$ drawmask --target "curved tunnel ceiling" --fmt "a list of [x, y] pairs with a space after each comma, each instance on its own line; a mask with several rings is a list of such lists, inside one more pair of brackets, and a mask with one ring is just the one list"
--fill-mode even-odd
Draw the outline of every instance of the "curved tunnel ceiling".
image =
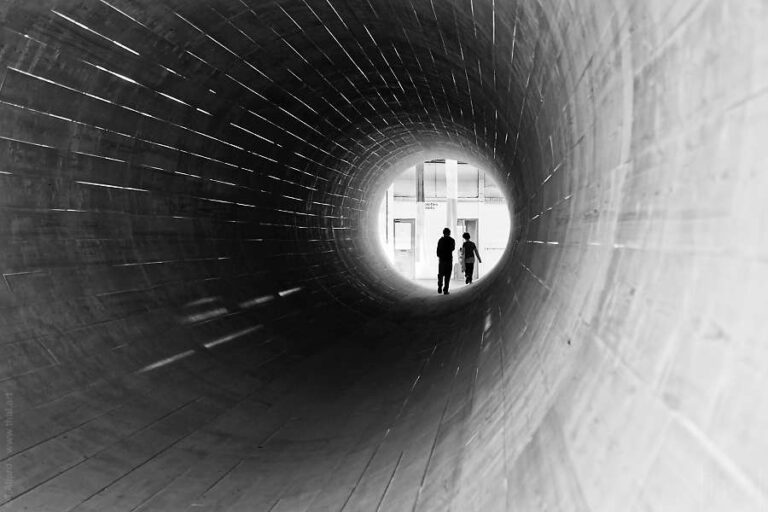
[[[0, 510], [362, 510], [762, 510], [768, 503], [768, 485], [761, 463], [768, 456], [765, 351], [760, 348], [766, 267], [765, 158], [759, 153], [767, 125], [768, 13], [762, 2], [687, 2], [431, 0], [283, 0], [279, 1], [11, 0], [0, 5], [0, 228], [2, 232], [0, 306], [4, 484]], [[492, 275], [446, 299], [411, 290], [377, 254], [372, 218], [379, 191], [398, 163], [436, 154], [461, 155], [493, 171], [513, 206], [512, 245]]]

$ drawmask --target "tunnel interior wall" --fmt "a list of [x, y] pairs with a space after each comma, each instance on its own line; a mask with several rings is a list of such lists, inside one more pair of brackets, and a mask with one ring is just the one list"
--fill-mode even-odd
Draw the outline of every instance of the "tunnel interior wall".
[[557, 14], [548, 12], [552, 37], [563, 51], [558, 61], [566, 94], [544, 102], [536, 126], [546, 171], [525, 214], [529, 221], [516, 260], [521, 266], [512, 293], [522, 298], [503, 319], [499, 331], [510, 354], [507, 413], [526, 418], [509, 430], [507, 445], [515, 462], [507, 470], [510, 492], [530, 509], [587, 510], [679, 510], [759, 509], [765, 501], [766, 479], [759, 467], [761, 442], [748, 433], [761, 422], [759, 390], [765, 377], [750, 361], [760, 360], [757, 305], [766, 302], [751, 281], [766, 275], [752, 255], [760, 253], [760, 239], [734, 241], [734, 232], [752, 232], [765, 222], [764, 209], [751, 210], [751, 190], [765, 189], [758, 162], [751, 156], [756, 134], [765, 132], [763, 73], [753, 66], [763, 44], [756, 36], [767, 12], [755, 3], [738, 8], [718, 2], [687, 2], [673, 6], [601, 4], [585, 19], [581, 6], [561, 4]]
[[[7, 479], [2, 509], [102, 509], [128, 503], [103, 490], [116, 488], [141, 507], [145, 482], [215, 451], [227, 456], [208, 465], [211, 474], [234, 461], [234, 482], [206, 503], [211, 510], [258, 504], [314, 510], [671, 510], [759, 510], [766, 506], [765, 363], [760, 315], [766, 303], [766, 177], [760, 139], [768, 132], [766, 10], [762, 2], [625, 2], [608, 0], [541, 2], [352, 3], [262, 5], [255, 2], [163, 3], [116, 1], [7, 2], [0, 9], [2, 24], [0, 110], [0, 185], [2, 389], [15, 436], [1, 440], [14, 477]], [[377, 268], [365, 220], [379, 170], [406, 154], [445, 143], [495, 162], [514, 205], [515, 240], [493, 279], [452, 304], [400, 310], [403, 288]], [[388, 69], [405, 93], [384, 100], [374, 80], [356, 76], [369, 66], [394, 88]], [[450, 330], [440, 323], [458, 310], [466, 321]], [[186, 450], [157, 464], [154, 457], [178, 445]], [[193, 470], [179, 482], [203, 482], [207, 472]], [[237, 452], [257, 453], [239, 466]], [[440, 93], [424, 77], [448, 84]]]

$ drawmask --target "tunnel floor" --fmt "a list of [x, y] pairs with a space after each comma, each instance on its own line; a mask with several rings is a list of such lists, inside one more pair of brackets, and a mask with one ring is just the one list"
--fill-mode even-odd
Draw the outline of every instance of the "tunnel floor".
[[[214, 511], [380, 510], [438, 509], [453, 498], [445, 489], [430, 489], [431, 472], [444, 470], [443, 463], [457, 456], [482, 433], [452, 428], [450, 440], [443, 437], [442, 425], [460, 423], [472, 409], [473, 373], [457, 364], [482, 348], [483, 333], [478, 327], [464, 326], [462, 313], [476, 299], [478, 286], [451, 297], [439, 297], [422, 288], [414, 289], [396, 310], [339, 339], [324, 339], [324, 333], [315, 333], [318, 349], [304, 357], [281, 357], [277, 347], [274, 361], [248, 366], [248, 341], [236, 342], [115, 381], [105, 382], [47, 405], [40, 414], [51, 414], [62, 425], [71, 425], [65, 434], [28, 450], [31, 467], [19, 467], [19, 488], [26, 490], [0, 507], [0, 511], [33, 510], [37, 512], [129, 510], [142, 511], [209, 510]], [[458, 473], [442, 479], [444, 484], [461, 477]], [[460, 464], [450, 463], [451, 471], [459, 472]], [[284, 343], [277, 336], [266, 343]]]

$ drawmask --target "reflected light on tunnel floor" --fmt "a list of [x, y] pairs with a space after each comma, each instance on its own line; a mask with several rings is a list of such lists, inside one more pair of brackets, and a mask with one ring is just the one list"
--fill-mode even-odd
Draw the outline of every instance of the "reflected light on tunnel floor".
[[465, 285], [465, 276], [462, 264], [464, 233], [469, 233], [471, 241], [476, 244], [482, 262], [475, 263], [473, 282], [485, 276], [500, 260], [507, 246], [511, 224], [507, 201], [491, 174], [471, 164], [451, 159], [433, 159], [407, 168], [398, 174], [386, 190], [379, 212], [379, 241], [389, 263], [403, 276], [421, 286], [434, 289], [438, 265], [436, 246], [444, 228], [448, 227], [456, 244], [453, 261], [452, 288]]

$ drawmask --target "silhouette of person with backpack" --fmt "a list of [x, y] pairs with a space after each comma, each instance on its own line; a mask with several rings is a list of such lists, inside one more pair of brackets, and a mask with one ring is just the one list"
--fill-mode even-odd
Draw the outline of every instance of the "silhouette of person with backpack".
[[443, 236], [438, 240], [436, 254], [439, 259], [438, 276], [438, 294], [442, 293], [448, 296], [450, 279], [453, 265], [453, 252], [455, 249], [455, 240], [450, 237], [451, 230], [446, 227], [443, 231]]
[[465, 274], [465, 284], [471, 284], [472, 282], [476, 256], [478, 263], [482, 263], [476, 244], [470, 240], [470, 234], [466, 232], [461, 236], [465, 239], [461, 250], [462, 260], [462, 264]]

